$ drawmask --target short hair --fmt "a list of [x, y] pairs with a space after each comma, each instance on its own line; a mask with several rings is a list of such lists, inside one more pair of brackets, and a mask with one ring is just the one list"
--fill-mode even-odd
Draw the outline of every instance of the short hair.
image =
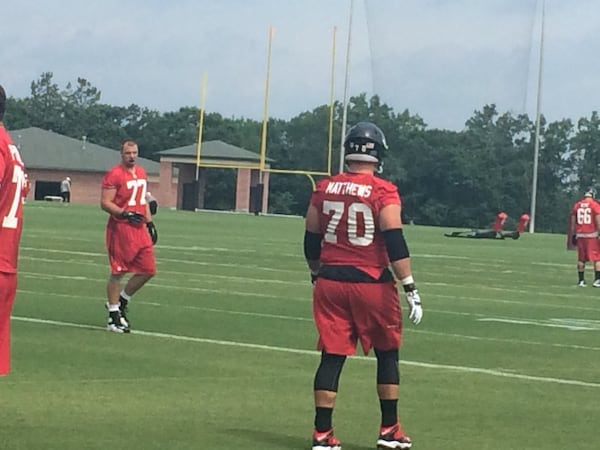
[[0, 84], [0, 121], [2, 121], [4, 117], [4, 115], [6, 108], [6, 93], [3, 87]]
[[137, 142], [135, 140], [131, 139], [126, 139], [122, 141], [121, 146], [121, 152], [126, 148], [124, 147], [137, 146]]

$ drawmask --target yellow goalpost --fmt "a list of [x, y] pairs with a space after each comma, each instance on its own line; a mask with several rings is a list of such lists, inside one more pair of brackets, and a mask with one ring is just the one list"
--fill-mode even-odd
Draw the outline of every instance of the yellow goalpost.
[[209, 163], [201, 161], [202, 136], [206, 94], [207, 76], [205, 71], [202, 76], [201, 99], [199, 117], [198, 134], [196, 154], [196, 181], [198, 181], [200, 167], [215, 168], [222, 168], [239, 169], [239, 168], [260, 170], [260, 181], [262, 182], [262, 173], [298, 174], [307, 176], [311, 182], [313, 189], [315, 188], [315, 181], [313, 176], [331, 176], [332, 153], [334, 102], [335, 58], [336, 54], [336, 34], [337, 30], [334, 25], [332, 32], [332, 48], [330, 86], [329, 118], [328, 131], [328, 146], [327, 167], [327, 171], [319, 171], [288, 169], [274, 169], [266, 166], [266, 152], [268, 113], [271, 57], [274, 32], [272, 25], [269, 30], [267, 57], [267, 65], [265, 83], [265, 89], [262, 126], [259, 164], [243, 164]]
[[328, 146], [327, 171], [294, 170], [290, 169], [277, 169], [267, 168], [265, 164], [266, 158], [266, 144], [268, 117], [268, 104], [270, 73], [271, 51], [274, 31], [273, 27], [269, 27], [269, 40], [267, 58], [267, 66], [263, 118], [261, 140], [260, 167], [261, 172], [288, 174], [298, 174], [307, 176], [310, 180], [314, 190], [315, 182], [313, 176], [331, 176], [332, 144], [334, 97], [335, 57], [336, 45], [336, 35], [337, 29], [333, 26], [332, 35], [332, 53], [331, 72], [330, 95], [330, 106], [328, 136]]
[[202, 140], [205, 105], [207, 81], [207, 74], [205, 71], [202, 77], [201, 92], [201, 96], [198, 125], [198, 133], [196, 147], [196, 169], [195, 180], [198, 181], [199, 177], [199, 167], [237, 169], [243, 168], [248, 169], [255, 169], [260, 170], [260, 164], [246, 164], [242, 165], [238, 164], [216, 163], [207, 163], [201, 161], [201, 154]]

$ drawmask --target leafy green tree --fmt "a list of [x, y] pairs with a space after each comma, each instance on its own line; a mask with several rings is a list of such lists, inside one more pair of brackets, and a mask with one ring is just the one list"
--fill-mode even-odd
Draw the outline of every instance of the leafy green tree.
[[83, 78], [78, 78], [76, 87], [74, 89], [71, 83], [68, 83], [65, 90], [61, 94], [66, 103], [76, 109], [86, 109], [96, 105], [99, 101], [102, 93], [96, 88], [92, 86], [90, 82]]
[[568, 118], [547, 125], [541, 134], [541, 138], [538, 164], [538, 176], [536, 206], [536, 229], [547, 231], [560, 232], [566, 232], [567, 217], [573, 200], [571, 193], [575, 172], [570, 159], [570, 143], [574, 136], [573, 124]]
[[597, 111], [594, 111], [589, 118], [582, 118], [578, 121], [576, 134], [571, 141], [571, 149], [577, 155], [578, 167], [577, 173], [580, 187], [583, 188], [586, 186], [595, 185], [599, 182], [600, 158], [600, 118]]
[[[375, 122], [386, 133], [389, 149], [384, 159], [384, 176], [396, 184], [402, 196], [404, 220], [422, 224], [453, 226], [488, 227], [498, 211], [505, 210], [514, 221], [531, 207], [535, 126], [527, 116], [499, 112], [494, 104], [485, 106], [466, 121], [465, 128], [460, 131], [429, 129], [423, 119], [405, 109], [399, 114], [376, 95], [369, 97], [364, 92], [348, 99], [347, 126], [366, 120]], [[45, 72], [31, 84], [31, 96], [21, 99], [9, 97], [6, 122], [10, 129], [34, 126], [54, 131], [116, 149], [124, 138], [133, 138], [139, 143], [141, 156], [157, 160], [159, 151], [195, 143], [198, 138], [199, 110], [193, 106], [163, 113], [133, 104], [125, 108], [101, 103], [101, 91], [82, 77], [62, 89], [54, 82], [52, 72]], [[337, 172], [339, 167], [343, 105], [337, 101], [333, 108], [333, 127], [330, 132], [330, 107], [321, 105], [287, 120], [269, 118], [267, 129], [266, 151], [267, 163], [274, 169], [296, 170], [297, 174], [270, 173], [270, 212], [304, 215], [311, 192], [311, 180], [300, 171]], [[542, 116], [539, 148], [536, 229], [540, 231], [564, 231], [565, 215], [571, 203], [585, 186], [597, 184], [600, 161], [600, 117], [594, 111], [590, 117], [579, 119], [576, 131], [571, 121], [566, 119], [548, 124]], [[241, 117], [225, 117], [217, 113], [204, 113], [203, 141], [220, 140], [260, 154], [262, 143], [262, 122]], [[207, 169], [206, 208], [233, 209], [236, 177], [234, 169]], [[330, 137], [332, 154], [329, 160]]]
[[4, 121], [9, 130], [25, 128], [29, 127], [31, 122], [29, 116], [29, 110], [30, 108], [28, 99], [20, 99], [9, 96], [7, 100], [6, 111]]
[[204, 206], [206, 209], [223, 210], [235, 210], [235, 193], [236, 171], [229, 169], [223, 169], [205, 168], [206, 181], [205, 202]]
[[31, 96], [29, 102], [29, 118], [31, 125], [44, 129], [64, 133], [64, 129], [62, 125], [62, 121], [65, 111], [65, 101], [58, 86], [53, 80], [53, 72], [44, 72], [38, 80], [31, 83]]

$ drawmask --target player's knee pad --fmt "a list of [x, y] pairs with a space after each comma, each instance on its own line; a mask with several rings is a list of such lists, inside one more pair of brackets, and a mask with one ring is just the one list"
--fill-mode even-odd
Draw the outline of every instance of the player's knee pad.
[[397, 349], [388, 350], [384, 351], [375, 349], [375, 353], [377, 358], [377, 384], [399, 384], [400, 375], [399, 370], [399, 350]]
[[323, 390], [337, 392], [340, 377], [343, 366], [347, 356], [341, 355], [336, 355], [322, 352], [321, 362], [315, 376], [314, 383], [314, 390]]
[[111, 274], [109, 277], [109, 281], [112, 282], [121, 282], [121, 281], [125, 274]]

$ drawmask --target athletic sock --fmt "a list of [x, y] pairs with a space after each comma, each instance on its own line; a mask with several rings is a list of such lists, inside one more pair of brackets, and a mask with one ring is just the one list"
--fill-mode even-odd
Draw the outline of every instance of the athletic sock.
[[382, 417], [381, 424], [384, 427], [392, 426], [398, 421], [397, 408], [398, 399], [394, 399], [392, 400], [380, 400], [381, 416]]
[[118, 304], [115, 305], [107, 303], [107, 308], [109, 312], [113, 312], [121, 310], [120, 309], [120, 305]]
[[319, 432], [324, 432], [330, 430], [332, 427], [332, 416], [333, 408], [317, 407], [315, 409], [315, 422], [314, 420], [315, 429]]

